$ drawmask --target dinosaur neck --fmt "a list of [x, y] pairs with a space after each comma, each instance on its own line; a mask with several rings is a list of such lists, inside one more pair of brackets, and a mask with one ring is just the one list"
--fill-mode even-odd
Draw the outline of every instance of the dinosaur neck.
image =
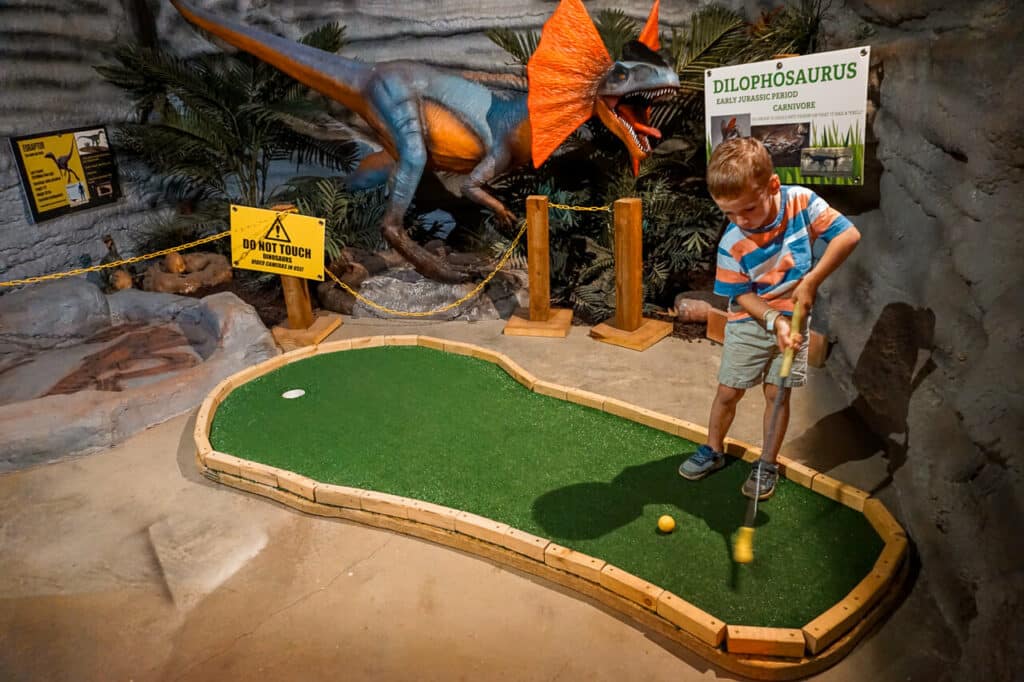
[[250, 54], [282, 71], [307, 86], [343, 104], [354, 112], [362, 114], [367, 107], [362, 90], [370, 75], [370, 69], [364, 64], [321, 50], [218, 16], [180, 0], [170, 1], [187, 21], [241, 50]]

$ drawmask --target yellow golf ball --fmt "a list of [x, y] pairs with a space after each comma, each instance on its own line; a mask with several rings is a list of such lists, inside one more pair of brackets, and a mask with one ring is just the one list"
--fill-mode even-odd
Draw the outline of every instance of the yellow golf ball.
[[674, 519], [668, 515], [662, 515], [658, 520], [657, 524], [660, 531], [664, 533], [669, 533], [673, 531], [676, 525]]

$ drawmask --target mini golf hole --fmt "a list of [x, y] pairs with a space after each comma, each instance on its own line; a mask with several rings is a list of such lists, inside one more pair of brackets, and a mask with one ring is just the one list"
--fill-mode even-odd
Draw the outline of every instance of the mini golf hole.
[[302, 389], [291, 389], [282, 393], [281, 397], [285, 399], [294, 399], [299, 398], [305, 395], [305, 391]]

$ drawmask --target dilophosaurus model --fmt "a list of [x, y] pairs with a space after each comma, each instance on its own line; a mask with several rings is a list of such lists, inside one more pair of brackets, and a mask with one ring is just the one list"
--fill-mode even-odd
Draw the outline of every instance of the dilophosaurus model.
[[271, 65], [351, 110], [371, 128], [384, 151], [367, 157], [346, 181], [350, 187], [367, 187], [389, 181], [390, 191], [381, 229], [386, 240], [422, 274], [438, 281], [462, 282], [470, 276], [414, 243], [404, 228], [403, 219], [425, 170], [464, 174], [463, 195], [492, 210], [506, 225], [515, 222], [515, 215], [484, 188], [489, 181], [512, 168], [532, 162], [538, 168], [572, 132], [595, 115], [626, 145], [635, 171], [652, 150], [650, 137], [660, 138], [660, 132], [648, 124], [652, 103], [672, 96], [680, 86], [677, 75], [659, 55], [658, 0], [654, 4], [638, 40], [627, 44], [619, 61], [612, 60], [581, 0], [563, 0], [542, 30], [540, 44], [527, 65], [528, 89], [525, 94], [500, 96], [482, 84], [436, 67], [410, 61], [365, 63], [313, 48], [215, 15], [180, 0], [170, 2], [192, 24]]

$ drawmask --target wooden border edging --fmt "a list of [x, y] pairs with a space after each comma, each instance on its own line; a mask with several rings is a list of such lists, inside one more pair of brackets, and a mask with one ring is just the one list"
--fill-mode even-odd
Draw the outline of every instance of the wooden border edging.
[[[390, 335], [347, 339], [297, 349], [245, 369], [220, 382], [200, 405], [194, 429], [197, 465], [207, 478], [278, 502], [310, 514], [340, 518], [411, 535], [470, 552], [573, 589], [604, 604], [688, 648], [726, 670], [758, 679], [775, 680], [797, 679], [825, 669], [840, 660], [872, 626], [887, 614], [899, 595], [908, 572], [908, 542], [904, 530], [881, 502], [860, 490], [785, 457], [779, 457], [783, 477], [864, 514], [885, 544], [871, 572], [841, 601], [799, 629], [729, 625], [670, 592], [601, 560], [485, 517], [427, 502], [375, 491], [321, 483], [299, 474], [219, 452], [209, 442], [209, 432], [219, 404], [238, 386], [292, 362], [316, 355], [370, 347], [412, 345], [473, 357], [496, 364], [526, 388], [537, 393], [601, 410], [691, 440], [704, 440], [706, 432], [701, 426], [616, 399], [538, 379], [505, 355], [479, 346], [419, 335]], [[727, 452], [748, 461], [760, 456], [760, 448], [728, 438]]]

